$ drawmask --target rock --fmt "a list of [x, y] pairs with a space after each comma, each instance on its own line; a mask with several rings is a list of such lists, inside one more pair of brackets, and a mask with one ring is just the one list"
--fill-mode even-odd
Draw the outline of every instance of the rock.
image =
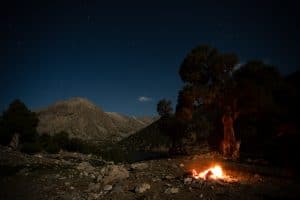
[[112, 190], [112, 185], [105, 185], [103, 189], [104, 191], [108, 191]]
[[72, 186], [69, 188], [72, 190], [74, 190], [74, 187]]
[[124, 166], [120, 165], [110, 165], [101, 169], [101, 173], [103, 177], [102, 181], [104, 185], [108, 184], [109, 183], [116, 182], [114, 181], [125, 179], [129, 177], [129, 173]]
[[203, 194], [200, 194], [200, 198], [203, 198]]
[[89, 173], [85, 171], [83, 173], [84, 176], [89, 176]]
[[99, 199], [99, 198], [101, 195], [102, 194], [94, 193], [90, 193], [89, 196], [88, 200], [90, 200]]
[[95, 179], [97, 177], [93, 174], [92, 174], [89, 176], [93, 179]]
[[146, 163], [135, 163], [131, 164], [131, 169], [138, 170], [143, 170], [148, 168], [148, 164]]
[[181, 167], [184, 167], [184, 164], [182, 163], [181, 162], [179, 166]]
[[91, 192], [96, 192], [100, 191], [100, 189], [101, 185], [99, 183], [95, 184], [96, 183], [90, 183], [88, 187], [88, 191]]
[[17, 173], [21, 175], [25, 175], [25, 177], [27, 173], [28, 175], [29, 169], [28, 168], [24, 168], [22, 169]]
[[98, 182], [102, 181], [103, 177], [104, 176], [100, 175], [97, 177], [97, 182]]
[[34, 156], [38, 158], [42, 158], [44, 157], [40, 154], [35, 154]]
[[165, 191], [166, 194], [175, 194], [179, 192], [179, 188], [173, 187], [169, 188], [168, 187]]
[[173, 185], [169, 183], [165, 183], [166, 186], [171, 187]]
[[258, 174], [255, 174], [253, 178], [257, 181], [263, 182], [261, 181], [263, 181], [262, 177]]
[[184, 179], [184, 184], [191, 184], [191, 183], [193, 179], [190, 177], [188, 177]]
[[175, 177], [171, 175], [167, 175], [166, 174], [165, 179], [170, 180], [175, 178]]
[[140, 185], [135, 188], [135, 192], [138, 193], [142, 193], [149, 189], [150, 189], [150, 185], [148, 183], [144, 183]]
[[112, 190], [113, 193], [119, 193], [123, 192], [123, 188], [124, 186], [122, 182], [119, 182], [115, 184]]
[[152, 182], [156, 182], [161, 181], [161, 179], [157, 177], [153, 177], [155, 178], [152, 178]]
[[78, 170], [83, 171], [89, 172], [93, 172], [95, 169], [89, 162], [81, 162], [77, 167]]
[[70, 182], [65, 182], [65, 185], [68, 186], [70, 185]]

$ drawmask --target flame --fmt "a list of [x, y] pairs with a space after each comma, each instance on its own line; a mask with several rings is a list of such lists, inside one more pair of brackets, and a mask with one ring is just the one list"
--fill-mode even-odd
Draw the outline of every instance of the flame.
[[225, 178], [225, 174], [224, 176], [222, 168], [218, 165], [215, 166], [204, 171], [199, 173], [194, 169], [192, 171], [193, 176], [195, 179], [199, 179], [200, 178], [205, 180], [210, 179], [215, 179], [213, 180], [219, 179], [223, 179]]

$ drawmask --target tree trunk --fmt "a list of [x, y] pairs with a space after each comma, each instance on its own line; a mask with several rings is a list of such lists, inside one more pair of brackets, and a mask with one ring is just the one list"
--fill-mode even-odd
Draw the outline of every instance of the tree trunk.
[[222, 146], [223, 156], [227, 158], [232, 158], [237, 159], [239, 156], [239, 150], [240, 142], [237, 142], [235, 137], [234, 128], [233, 124], [238, 115], [238, 113], [235, 113], [233, 117], [230, 113], [224, 113], [222, 119], [223, 126], [224, 130], [224, 140], [223, 138]]
[[13, 150], [17, 150], [17, 149], [19, 145], [19, 134], [17, 133], [15, 133], [12, 138], [11, 143], [10, 141], [9, 147], [13, 149]]

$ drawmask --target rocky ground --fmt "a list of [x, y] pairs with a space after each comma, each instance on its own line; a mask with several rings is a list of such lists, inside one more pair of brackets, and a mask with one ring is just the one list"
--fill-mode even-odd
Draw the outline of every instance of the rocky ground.
[[[104, 199], [115, 199], [119, 200], [134, 199], [250, 199], [299, 199], [300, 195], [300, 182], [280, 169], [274, 169], [267, 165], [263, 166], [259, 166], [250, 160], [248, 164], [225, 161], [216, 153], [209, 152], [196, 155], [167, 159], [153, 160], [129, 164], [115, 164], [92, 155], [85, 155], [77, 153], [61, 152], [58, 154], [48, 154], [26, 155], [19, 152], [11, 151], [4, 147], [0, 147], [0, 152], [0, 199]], [[199, 171], [206, 169], [210, 164], [218, 163], [224, 168], [224, 172], [229, 176], [231, 181], [218, 181], [193, 179], [190, 173], [193, 168]]]

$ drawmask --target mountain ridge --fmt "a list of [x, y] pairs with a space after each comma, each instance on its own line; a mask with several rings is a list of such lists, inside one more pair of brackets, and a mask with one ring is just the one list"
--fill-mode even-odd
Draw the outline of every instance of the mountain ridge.
[[106, 112], [100, 107], [85, 98], [77, 97], [65, 100], [61, 100], [54, 103], [45, 108], [39, 109], [36, 112], [40, 121], [36, 130], [41, 134], [46, 133], [52, 135], [61, 131], [69, 132], [70, 137], [78, 138], [86, 140], [97, 140], [101, 141], [105, 140], [114, 141], [118, 141], [128, 136], [145, 127], [155, 121], [157, 118], [147, 117], [136, 118], [113, 112]]

